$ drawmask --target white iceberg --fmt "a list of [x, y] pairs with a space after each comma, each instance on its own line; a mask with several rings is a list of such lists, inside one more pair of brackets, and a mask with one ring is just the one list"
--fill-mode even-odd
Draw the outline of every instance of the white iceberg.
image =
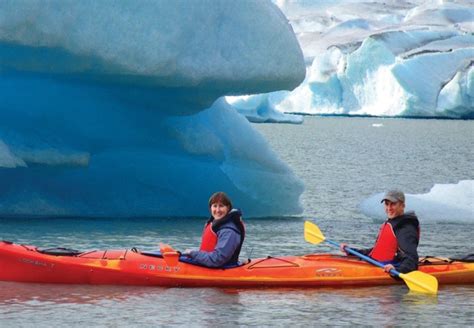
[[[474, 223], [474, 180], [463, 180], [455, 184], [435, 184], [427, 194], [405, 194], [406, 198], [406, 211], [414, 210], [422, 222], [459, 222]], [[383, 197], [384, 193], [378, 193], [361, 202], [360, 207], [361, 211], [368, 216], [379, 219], [386, 219], [383, 206], [380, 202]]]
[[301, 115], [285, 114], [278, 110], [275, 106], [281, 101], [280, 99], [274, 100], [274, 96], [278, 96], [282, 94], [276, 91], [275, 93], [251, 95], [249, 96], [230, 96], [226, 97], [226, 102], [238, 112], [246, 117], [251, 123], [286, 123], [299, 124], [303, 123], [303, 118]]
[[271, 103], [270, 107], [285, 114], [352, 115], [391, 117], [418, 117], [468, 119], [474, 119], [474, 79], [472, 71], [474, 59], [474, 8], [470, 2], [460, 1], [401, 1], [369, 1], [344, 0], [325, 2], [316, 2], [301, 0], [275, 1], [291, 21], [304, 53], [308, 72], [305, 81], [293, 92], [278, 92], [273, 97], [279, 101]]

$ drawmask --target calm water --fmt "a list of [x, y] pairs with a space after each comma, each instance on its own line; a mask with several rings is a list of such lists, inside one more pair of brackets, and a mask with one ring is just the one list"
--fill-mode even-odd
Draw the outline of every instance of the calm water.
[[[305, 211], [301, 216], [290, 218], [247, 219], [248, 234], [242, 253], [243, 257], [337, 251], [323, 245], [308, 245], [303, 238], [303, 223], [305, 219], [314, 220], [328, 238], [361, 246], [371, 246], [380, 224], [358, 212], [358, 204], [372, 194], [395, 186], [411, 193], [425, 193], [436, 183], [456, 183], [460, 180], [474, 178], [474, 121], [411, 120], [358, 118], [307, 117], [304, 125], [255, 125], [268, 139], [272, 147], [307, 185], [302, 198]], [[437, 298], [411, 294], [402, 286], [347, 289], [269, 289], [265, 290], [152, 288], [105, 286], [65, 286], [0, 282], [0, 327], [72, 327], [95, 326], [115, 327], [143, 326], [148, 327], [167, 326], [474, 326], [474, 286], [442, 287]], [[46, 247], [61, 246], [85, 250], [101, 248], [125, 248], [156, 249], [158, 242], [166, 242], [181, 250], [198, 245], [204, 218], [156, 219], [43, 219], [0, 219], [0, 238]], [[450, 255], [474, 253], [472, 243], [472, 224], [457, 223], [454, 217], [442, 222], [423, 222], [420, 255]]]

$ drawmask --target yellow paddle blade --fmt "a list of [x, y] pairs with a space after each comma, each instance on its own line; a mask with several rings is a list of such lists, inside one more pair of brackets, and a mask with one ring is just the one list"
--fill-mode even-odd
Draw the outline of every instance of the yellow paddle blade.
[[314, 244], [318, 244], [324, 241], [325, 239], [324, 235], [323, 235], [318, 226], [313, 223], [309, 221], [305, 221], [304, 228], [304, 237], [307, 242]]
[[438, 288], [438, 283], [437, 278], [433, 276], [420, 271], [413, 271], [407, 274], [399, 273], [399, 277], [403, 279], [411, 291], [421, 292], [424, 293], [437, 294]]

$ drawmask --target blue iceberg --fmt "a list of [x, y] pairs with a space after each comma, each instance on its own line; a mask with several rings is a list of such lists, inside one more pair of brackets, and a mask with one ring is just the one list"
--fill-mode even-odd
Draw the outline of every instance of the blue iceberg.
[[220, 190], [227, 192], [246, 216], [290, 215], [301, 212], [299, 197], [303, 191], [302, 183], [271, 149], [262, 136], [251, 127], [248, 121], [226, 103], [223, 96], [293, 89], [303, 81], [305, 74], [303, 55], [292, 29], [282, 12], [271, 1], [137, 1], [7, 0], [0, 3], [0, 215], [79, 216], [176, 216], [207, 215], [207, 200], [211, 193]]

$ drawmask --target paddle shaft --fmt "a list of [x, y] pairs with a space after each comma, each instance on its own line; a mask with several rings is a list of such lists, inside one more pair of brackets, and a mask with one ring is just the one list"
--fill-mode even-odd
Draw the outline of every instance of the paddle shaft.
[[[385, 265], [373, 259], [372, 258], [362, 254], [361, 253], [346, 246], [345, 245], [345, 250], [349, 253], [357, 256], [366, 261], [379, 267], [384, 268]], [[336, 242], [331, 240], [325, 239], [326, 242], [335, 246], [340, 247], [340, 244]], [[400, 272], [394, 269], [389, 270], [393, 275], [400, 276]]]

